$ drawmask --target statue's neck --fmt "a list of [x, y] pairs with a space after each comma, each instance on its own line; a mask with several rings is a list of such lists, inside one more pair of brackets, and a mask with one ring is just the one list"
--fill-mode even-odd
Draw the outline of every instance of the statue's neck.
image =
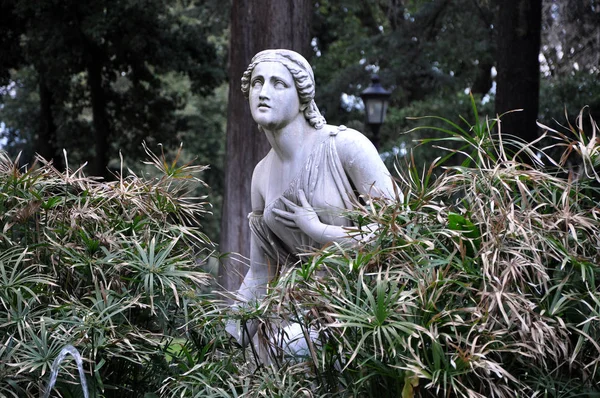
[[304, 148], [311, 142], [313, 137], [311, 133], [313, 129], [307, 121], [303, 117], [295, 120], [281, 129], [275, 130], [271, 130], [263, 129], [270, 144], [273, 150], [282, 161], [292, 161], [295, 159], [304, 157]]

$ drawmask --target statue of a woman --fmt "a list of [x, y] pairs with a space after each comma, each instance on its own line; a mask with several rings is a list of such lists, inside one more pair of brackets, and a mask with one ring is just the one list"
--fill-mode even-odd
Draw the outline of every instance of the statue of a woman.
[[[238, 292], [240, 299], [246, 301], [259, 300], [265, 295], [267, 285], [282, 265], [296, 263], [297, 254], [321, 247], [327, 243], [352, 239], [348, 234], [351, 222], [342, 214], [356, 203], [358, 195], [394, 198], [394, 189], [392, 179], [371, 142], [359, 132], [345, 127], [327, 125], [314, 102], [315, 86], [313, 71], [308, 62], [299, 54], [289, 50], [277, 49], [263, 51], [255, 55], [242, 78], [242, 91], [249, 101], [252, 116], [268, 139], [272, 148], [254, 169], [251, 187], [252, 212], [249, 217], [252, 234], [251, 241], [250, 268]], [[247, 342], [247, 337], [237, 335], [239, 342]], [[236, 335], [235, 331], [228, 327], [229, 332]]]

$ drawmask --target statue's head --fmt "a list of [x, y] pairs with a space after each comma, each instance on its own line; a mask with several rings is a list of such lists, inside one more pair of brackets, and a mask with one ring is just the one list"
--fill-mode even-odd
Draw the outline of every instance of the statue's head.
[[271, 49], [262, 51], [255, 55], [247, 69], [243, 74], [241, 81], [241, 88], [245, 97], [249, 98], [250, 82], [253, 70], [260, 62], [276, 62], [280, 63], [286, 67], [292, 75], [298, 95], [302, 111], [306, 119], [314, 128], [319, 129], [327, 122], [321, 114], [314, 101], [315, 91], [315, 86], [314, 75], [311, 67], [307, 60], [299, 54], [293, 51], [284, 49]]

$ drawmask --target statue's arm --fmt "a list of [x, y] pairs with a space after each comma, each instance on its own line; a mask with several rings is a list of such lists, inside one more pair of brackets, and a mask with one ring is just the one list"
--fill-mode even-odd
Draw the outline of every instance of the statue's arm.
[[253, 234], [251, 238], [250, 263], [250, 267], [238, 291], [238, 297], [241, 301], [248, 302], [261, 299], [265, 296], [268, 283], [274, 278], [276, 271], [272, 261], [268, 261], [267, 257], [258, 242], [256, 237]]
[[[257, 238], [253, 232], [251, 236], [250, 261], [250, 268], [246, 275], [238, 292], [241, 299], [247, 302], [253, 300], [261, 299], [266, 293], [266, 286], [274, 276], [275, 272], [270, 265], [274, 262], [269, 260], [261, 247]], [[251, 202], [253, 213], [257, 213], [262, 214], [265, 206], [264, 194], [263, 194], [268, 174], [265, 169], [267, 160], [265, 158], [255, 167], [252, 178], [251, 189]]]
[[[250, 238], [251, 242], [250, 255], [250, 267], [243, 280], [237, 293], [236, 297], [238, 301], [233, 307], [235, 308], [258, 302], [265, 296], [268, 284], [275, 277], [275, 262], [269, 259], [260, 245], [257, 237], [252, 233]], [[244, 348], [252, 339], [257, 330], [258, 324], [256, 320], [249, 320], [243, 324], [233, 321], [228, 322], [226, 329]], [[264, 162], [260, 162], [254, 170], [252, 181], [251, 198], [253, 213], [261, 213], [264, 208], [264, 198], [262, 192], [263, 180], [264, 173], [260, 173]]]
[[402, 195], [394, 184], [389, 172], [380, 157], [378, 152], [369, 139], [357, 131], [348, 128], [344, 135], [340, 134], [337, 146], [338, 154], [343, 165], [344, 170], [360, 194], [366, 197], [377, 197], [391, 199], [395, 199], [397, 195]]
[[[268, 283], [274, 277], [274, 273], [268, 265], [263, 251], [253, 236], [251, 244], [251, 261], [250, 268], [245, 277], [237, 293], [238, 302], [234, 304], [234, 308], [242, 308], [248, 305], [252, 307], [259, 305], [261, 299], [265, 296]], [[258, 328], [259, 322], [254, 319], [249, 319], [245, 321], [229, 321], [226, 327], [227, 332], [233, 336], [242, 347], [246, 347], [248, 343], [252, 340]]]

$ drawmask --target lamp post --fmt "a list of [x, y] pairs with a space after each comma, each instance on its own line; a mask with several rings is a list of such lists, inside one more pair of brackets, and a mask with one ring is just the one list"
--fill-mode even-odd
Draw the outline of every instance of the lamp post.
[[373, 135], [371, 140], [375, 147], [379, 150], [379, 130], [384, 121], [389, 101], [389, 97], [391, 96], [391, 91], [386, 90], [381, 86], [379, 76], [377, 75], [372, 75], [372, 83], [360, 95], [364, 103], [366, 116], [366, 122], [371, 128]]

